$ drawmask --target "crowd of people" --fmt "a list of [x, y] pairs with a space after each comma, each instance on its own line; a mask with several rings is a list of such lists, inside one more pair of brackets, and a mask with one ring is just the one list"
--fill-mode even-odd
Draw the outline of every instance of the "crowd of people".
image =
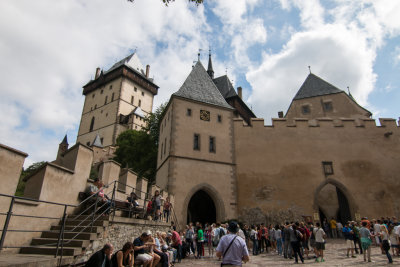
[[[214, 257], [222, 259], [222, 263], [235, 266], [239, 266], [249, 260], [249, 250], [254, 256], [264, 253], [277, 254], [288, 260], [294, 259], [294, 263], [303, 262], [307, 259], [317, 262], [325, 262], [324, 254], [326, 239], [331, 238], [345, 239], [346, 257], [356, 257], [356, 254], [362, 254], [365, 262], [371, 262], [371, 246], [380, 247], [382, 254], [387, 255], [388, 263], [393, 263], [393, 256], [399, 257], [399, 245], [400, 227], [396, 217], [373, 220], [362, 218], [361, 222], [348, 221], [343, 225], [332, 218], [329, 222], [325, 220], [321, 223], [287, 222], [283, 224], [271, 225], [262, 224], [249, 226], [245, 224], [240, 226], [235, 221], [228, 224], [221, 223], [203, 224], [199, 222], [188, 224], [183, 231], [177, 231], [173, 225], [169, 232], [156, 232], [154, 236], [149, 230], [145, 232], [131, 242], [127, 242], [122, 249], [113, 254], [113, 248], [111, 244], [106, 244], [102, 250], [94, 254], [85, 266], [108, 266], [112, 267], [133, 266], [133, 262], [142, 262], [145, 267], [153, 267], [160, 263], [162, 267], [168, 267], [180, 262], [185, 257], [192, 257], [199, 259], [206, 257]], [[91, 265], [93, 261], [105, 263], [107, 265]], [[327, 223], [330, 227], [324, 229]]]

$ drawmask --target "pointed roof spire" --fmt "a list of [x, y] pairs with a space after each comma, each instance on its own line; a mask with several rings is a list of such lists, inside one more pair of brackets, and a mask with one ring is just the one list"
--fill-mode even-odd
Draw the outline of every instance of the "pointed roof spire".
[[211, 78], [210, 77], [203, 66], [200, 61], [198, 61], [185, 81], [178, 91], [172, 95], [201, 102], [206, 103], [213, 105], [230, 109], [233, 109], [225, 100]]
[[92, 144], [92, 146], [99, 147], [99, 148], [103, 148], [103, 146], [101, 140], [101, 139], [98, 133], [97, 134]]
[[64, 138], [60, 144], [63, 144], [68, 145], [67, 137], [67, 133]]
[[212, 64], [211, 53], [211, 48], [209, 51], [209, 59], [207, 72], [212, 79], [214, 79], [214, 73]]

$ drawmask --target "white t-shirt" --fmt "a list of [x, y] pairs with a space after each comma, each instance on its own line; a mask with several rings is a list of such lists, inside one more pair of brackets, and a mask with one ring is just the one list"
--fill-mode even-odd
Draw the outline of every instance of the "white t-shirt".
[[375, 225], [374, 223], [374, 233], [379, 233], [380, 231], [380, 224], [376, 223]]
[[276, 232], [274, 233], [275, 235], [275, 239], [277, 240], [281, 238], [282, 236], [281, 232], [283, 232], [279, 229], [274, 231]]
[[257, 239], [257, 230], [256, 232], [253, 228], [250, 233], [250, 236], [254, 238], [256, 241]]
[[325, 234], [324, 230], [321, 228], [314, 228], [313, 230], [315, 238], [315, 241], [319, 243], [324, 243], [324, 239], [323, 237]]
[[400, 226], [398, 225], [399, 226], [395, 226], [394, 229], [395, 235], [396, 233], [399, 237], [400, 235]]

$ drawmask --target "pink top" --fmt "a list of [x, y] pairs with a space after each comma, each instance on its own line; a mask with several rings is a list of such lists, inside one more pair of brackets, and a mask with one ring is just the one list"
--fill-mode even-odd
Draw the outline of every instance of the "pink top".
[[172, 238], [174, 245], [182, 245], [182, 243], [181, 239], [179, 235], [176, 231], [172, 231]]

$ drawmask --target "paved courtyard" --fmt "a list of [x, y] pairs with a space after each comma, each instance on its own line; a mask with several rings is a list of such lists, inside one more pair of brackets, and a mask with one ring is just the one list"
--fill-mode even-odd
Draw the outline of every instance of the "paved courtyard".
[[[306, 259], [304, 266], [315, 266], [319, 265], [326, 266], [387, 266], [388, 262], [386, 256], [381, 254], [380, 249], [372, 246], [371, 256], [372, 262], [368, 263], [363, 261], [363, 255], [357, 254], [357, 258], [347, 258], [346, 254], [345, 243], [343, 240], [328, 240], [326, 245], [325, 256], [325, 263], [319, 263], [315, 262], [315, 259]], [[250, 255], [250, 261], [242, 266], [247, 267], [276, 266], [287, 266], [294, 265], [294, 260], [289, 260], [277, 255], [276, 253], [270, 253], [268, 254], [264, 253], [257, 256]], [[203, 266], [213, 267], [214, 266], [220, 266], [220, 262], [215, 257], [211, 258], [207, 256], [201, 259], [196, 259], [191, 255], [190, 257], [183, 260], [180, 264], [176, 264], [177, 267], [182, 266], [198, 267]], [[393, 256], [394, 262], [392, 266], [400, 266], [400, 258]]]

